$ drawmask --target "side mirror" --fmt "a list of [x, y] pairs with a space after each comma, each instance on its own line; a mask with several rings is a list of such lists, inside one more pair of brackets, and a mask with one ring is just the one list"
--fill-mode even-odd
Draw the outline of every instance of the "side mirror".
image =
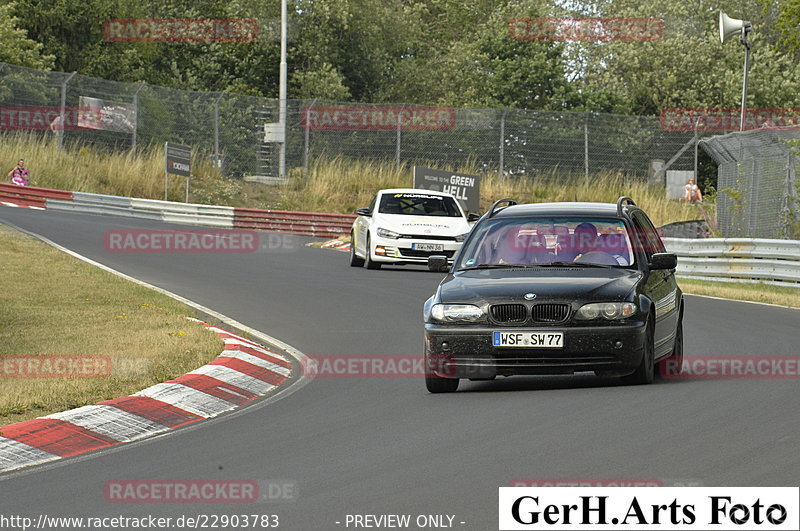
[[361, 216], [370, 217], [372, 213], [370, 209], [368, 208], [360, 208], [356, 210], [355, 209], [355, 214]]
[[654, 270], [675, 269], [677, 265], [677, 256], [673, 253], [654, 253], [651, 257], [649, 267]]
[[448, 272], [450, 268], [449, 266], [447, 257], [443, 255], [432, 255], [428, 257], [427, 265], [430, 271], [437, 272]]
[[474, 222], [480, 219], [481, 216], [479, 214], [473, 213], [469, 213], [467, 217], [467, 221], [470, 222]]

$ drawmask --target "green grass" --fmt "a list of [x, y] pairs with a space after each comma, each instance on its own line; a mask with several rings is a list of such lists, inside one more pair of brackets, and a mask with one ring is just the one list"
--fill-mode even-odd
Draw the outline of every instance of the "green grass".
[[[190, 202], [244, 207], [346, 213], [367, 205], [378, 188], [412, 187], [412, 166], [403, 165], [398, 169], [393, 161], [371, 161], [322, 157], [312, 161], [307, 178], [299, 168], [291, 169], [289, 184], [281, 186], [266, 186], [224, 178], [208, 163], [194, 164]], [[154, 199], [164, 199], [163, 147], [142, 147], [135, 157], [128, 152], [110, 152], [90, 146], [68, 145], [60, 150], [54, 137], [28, 134], [0, 136], [0, 163], [7, 173], [19, 157], [25, 158], [30, 171], [33, 185], [68, 190]], [[649, 187], [640, 179], [632, 179], [614, 171], [592, 174], [588, 183], [579, 175], [552, 173], [523, 178], [501, 178], [494, 172], [486, 173], [468, 165], [463, 167], [441, 167], [441, 169], [481, 175], [481, 208], [486, 209], [498, 198], [511, 197], [521, 202], [588, 201], [614, 202], [622, 195], [630, 196], [650, 214], [656, 224], [702, 218], [702, 214], [695, 206], [679, 201], [667, 201], [663, 189]], [[182, 201], [184, 197], [184, 179], [171, 176], [169, 194], [171, 200]], [[715, 209], [707, 203], [712, 218]]]
[[[0, 426], [133, 393], [149, 386], [186, 373], [208, 362], [221, 352], [224, 345], [216, 334], [185, 318], [194, 314], [192, 310], [172, 299], [73, 258], [32, 238], [0, 224], [0, 261], [3, 265], [0, 286], [3, 301], [0, 307]], [[109, 376], [85, 378], [38, 378], [10, 376], [3, 364], [20, 356], [42, 356], [45, 361], [64, 355], [109, 356], [112, 369]]]
[[711, 296], [728, 299], [765, 303], [796, 308], [800, 308], [800, 288], [788, 286], [786, 287], [760, 283], [726, 282], [718, 282], [683, 278], [678, 281], [683, 293]]

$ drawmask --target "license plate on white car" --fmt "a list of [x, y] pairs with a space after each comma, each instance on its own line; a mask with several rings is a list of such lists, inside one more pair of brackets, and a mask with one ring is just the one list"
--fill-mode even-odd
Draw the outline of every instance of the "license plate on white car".
[[495, 331], [493, 334], [493, 346], [497, 347], [510, 348], [518, 347], [527, 348], [563, 348], [564, 332], [524, 331]]
[[444, 244], [416, 243], [412, 243], [412, 249], [422, 251], [432, 251], [430, 252], [443, 251], [444, 249]]

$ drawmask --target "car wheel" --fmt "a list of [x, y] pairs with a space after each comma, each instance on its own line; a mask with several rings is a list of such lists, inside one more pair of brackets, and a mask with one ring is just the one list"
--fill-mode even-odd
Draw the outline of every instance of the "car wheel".
[[364, 260], [356, 255], [355, 248], [355, 240], [354, 235], [351, 231], [350, 259], [350, 267], [362, 267], [364, 264]]
[[424, 360], [425, 368], [425, 382], [427, 390], [431, 393], [437, 394], [440, 393], [451, 393], [457, 390], [460, 380], [457, 378], [445, 378], [437, 376], [431, 369], [431, 363], [428, 354], [427, 346], [425, 348]]
[[652, 321], [650, 321], [647, 326], [644, 352], [640, 364], [632, 374], [622, 377], [623, 383], [633, 385], [649, 384], [653, 382], [655, 373], [654, 358], [654, 342]]
[[367, 269], [376, 270], [381, 268], [381, 264], [372, 260], [371, 255], [371, 244], [370, 239], [368, 234], [366, 241], [365, 258], [364, 262]]
[[678, 324], [676, 331], [676, 336], [672, 354], [658, 364], [658, 374], [661, 376], [674, 376], [680, 374], [684, 362], [683, 341], [683, 332], [682, 319]]

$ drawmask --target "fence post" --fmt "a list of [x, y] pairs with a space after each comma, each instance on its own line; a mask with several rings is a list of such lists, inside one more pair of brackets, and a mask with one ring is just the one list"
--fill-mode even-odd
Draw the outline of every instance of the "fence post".
[[589, 138], [588, 129], [589, 111], [586, 112], [584, 127], [584, 149], [585, 183], [588, 188], [589, 182]]
[[225, 94], [223, 90], [215, 100], [214, 105], [213, 125], [214, 127], [214, 161], [215, 167], [219, 169], [222, 174], [222, 166], [220, 158], [219, 135], [219, 103], [221, 99]]
[[138, 125], [139, 110], [138, 107], [139, 100], [138, 99], [139, 93], [146, 84], [147, 83], [140, 83], [133, 97], [134, 109], [134, 127], [132, 137], [132, 144], [131, 149], [133, 154], [135, 155], [137, 147]]
[[67, 85], [72, 78], [78, 73], [74, 71], [62, 82], [61, 92], [59, 124], [58, 134], [59, 140], [59, 148], [63, 148], [63, 142], [65, 127], [65, 115], [66, 95]]
[[309, 165], [309, 156], [310, 134], [310, 127], [308, 117], [308, 109], [313, 108], [318, 98], [314, 98], [314, 99], [309, 107], [306, 107], [306, 115], [303, 121], [305, 125], [304, 138], [304, 157], [303, 162], [304, 174], [304, 178], [307, 179], [308, 177]]
[[401, 162], [401, 122], [400, 115], [404, 109], [403, 105], [397, 115], [396, 145], [396, 166], [399, 171]]
[[500, 136], [499, 159], [499, 175], [501, 179], [504, 179], [504, 169], [505, 133], [505, 120], [507, 109], [504, 109], [501, 116], [500, 129]]

